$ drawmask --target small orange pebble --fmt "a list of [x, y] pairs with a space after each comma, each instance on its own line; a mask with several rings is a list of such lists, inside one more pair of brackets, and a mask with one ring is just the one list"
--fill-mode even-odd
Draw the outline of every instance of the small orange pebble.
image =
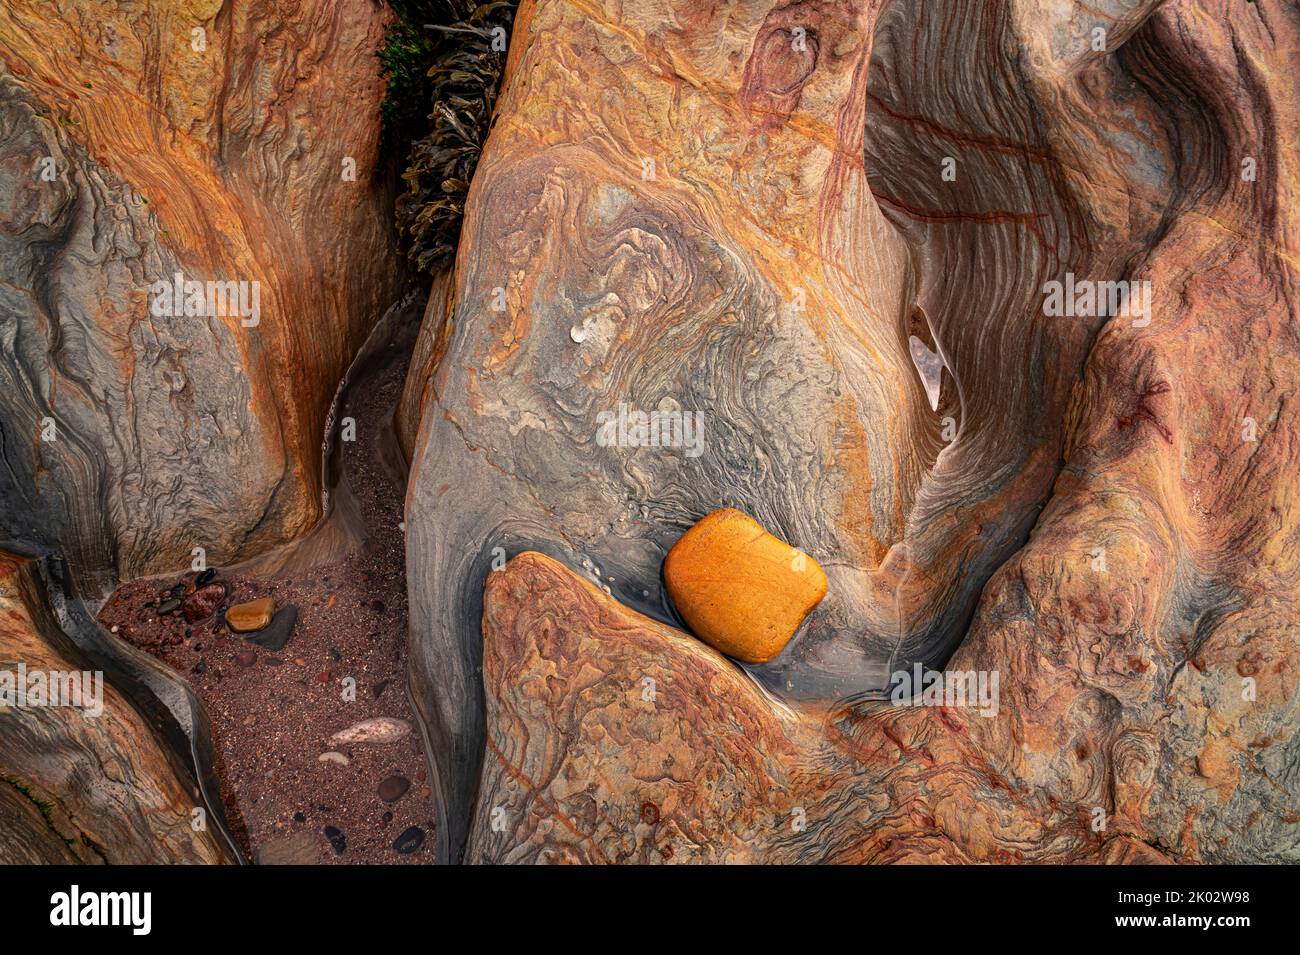
[[225, 619], [229, 628], [236, 633], [246, 633], [258, 631], [265, 628], [270, 622], [274, 611], [274, 600], [269, 596], [232, 606], [225, 612]]
[[767, 532], [758, 522], [739, 511], [730, 508], [713, 511], [690, 528], [671, 549], [663, 562], [666, 587], [679, 613], [699, 638], [725, 654], [746, 663], [763, 663], [777, 657], [809, 613], [827, 593], [827, 577], [814, 559]]

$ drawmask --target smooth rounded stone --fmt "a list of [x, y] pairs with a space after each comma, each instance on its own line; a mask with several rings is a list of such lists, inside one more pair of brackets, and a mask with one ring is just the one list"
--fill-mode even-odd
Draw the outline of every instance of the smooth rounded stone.
[[160, 616], [172, 614], [181, 607], [182, 602], [178, 597], [173, 597], [160, 602], [157, 608], [157, 612]]
[[271, 651], [279, 651], [287, 645], [292, 634], [298, 615], [297, 606], [289, 605], [277, 611], [269, 624], [262, 631], [244, 636], [247, 641]]
[[337, 855], [342, 855], [346, 849], [347, 844], [345, 835], [340, 829], [332, 825], [324, 826], [324, 834], [330, 843]]
[[664, 581], [676, 607], [696, 635], [722, 653], [747, 663], [764, 663], [778, 656], [810, 611], [822, 600], [827, 590], [827, 577], [814, 559], [767, 532], [759, 523], [739, 511], [727, 508], [714, 511], [692, 526], [673, 546], [664, 561]]
[[227, 609], [224, 620], [232, 631], [243, 634], [263, 630], [271, 621], [274, 610], [274, 599], [268, 596], [251, 601], [234, 605]]
[[177, 598], [183, 597], [186, 594], [188, 586], [186, 582], [179, 582], [171, 587], [169, 593], [170, 597]]
[[207, 619], [212, 616], [224, 600], [227, 592], [224, 584], [209, 584], [198, 589], [193, 593], [183, 599], [182, 611], [188, 623], [197, 623]]
[[249, 667], [256, 663], [258, 658], [256, 652], [250, 649], [243, 649], [237, 653], [235, 659], [237, 664], [243, 667]]
[[328, 762], [345, 767], [350, 765], [351, 761], [345, 754], [335, 751], [328, 751], [318, 756], [318, 762]]
[[400, 854], [412, 854], [422, 846], [425, 840], [425, 831], [417, 826], [411, 826], [399, 835], [392, 844], [392, 848]]
[[317, 863], [316, 841], [310, 833], [297, 833], [290, 835], [272, 838], [261, 845], [256, 854], [256, 862], [261, 865], [309, 865]]
[[217, 571], [213, 568], [209, 568], [200, 573], [194, 582], [196, 587], [202, 587], [208, 584], [215, 578]]
[[374, 717], [357, 723], [333, 735], [329, 741], [334, 745], [371, 743], [382, 744], [397, 742], [407, 738], [411, 732], [411, 725], [404, 720], [388, 717]]
[[410, 788], [410, 781], [402, 775], [393, 775], [380, 782], [377, 788], [379, 798], [386, 803], [392, 803], [402, 798]]

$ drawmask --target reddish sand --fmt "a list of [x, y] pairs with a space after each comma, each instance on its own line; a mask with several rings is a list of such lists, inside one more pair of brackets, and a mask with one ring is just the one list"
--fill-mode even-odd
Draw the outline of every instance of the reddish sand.
[[[371, 537], [366, 553], [275, 579], [218, 576], [232, 591], [211, 619], [189, 626], [181, 615], [159, 617], [155, 608], [178, 580], [135, 581], [121, 586], [100, 611], [101, 624], [179, 671], [203, 701], [211, 721], [219, 778], [227, 816], [251, 859], [268, 852], [298, 860], [331, 863], [431, 863], [434, 818], [422, 741], [405, 691], [406, 606], [401, 494], [384, 473], [375, 445], [380, 421], [386, 421], [401, 389], [402, 367], [383, 372], [354, 391], [357, 441], [343, 445], [343, 465]], [[269, 652], [230, 632], [222, 621], [225, 606], [266, 595], [274, 596], [276, 606], [297, 605], [299, 617], [291, 639], [281, 652]], [[395, 717], [412, 723], [412, 734], [402, 742], [332, 747], [327, 740], [334, 733], [373, 715]], [[409, 779], [410, 790], [390, 805], [380, 799], [376, 787], [393, 774]], [[411, 854], [398, 854], [392, 842], [414, 825], [424, 832], [424, 843]], [[325, 834], [327, 825], [341, 830], [347, 846], [340, 855]], [[318, 761], [331, 748], [350, 758], [350, 766]], [[344, 701], [344, 680], [355, 679], [355, 702]]]

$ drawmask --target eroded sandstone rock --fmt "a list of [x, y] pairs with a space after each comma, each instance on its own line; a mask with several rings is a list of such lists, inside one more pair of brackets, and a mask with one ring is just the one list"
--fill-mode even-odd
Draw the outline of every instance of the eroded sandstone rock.
[[[1294, 503], [1296, 246], [1294, 49], [1300, 32], [1293, 4], [1228, 0], [1077, 4], [954, 2], [820, 7], [749, 4], [722, 17], [697, 5], [525, 4], [516, 22], [511, 72], [471, 195], [446, 349], [428, 390], [407, 509], [416, 695], [436, 746], [452, 854], [471, 816], [470, 858], [749, 858], [842, 861], [1295, 860], [1297, 856]], [[823, 559], [831, 591], [780, 658], [750, 671], [776, 699], [761, 696], [725, 660], [631, 608], [657, 615], [658, 571], [667, 546], [701, 515], [731, 504]], [[596, 417], [624, 402], [645, 411], [671, 405], [708, 414], [704, 454], [597, 443]], [[893, 673], [916, 665], [1001, 675], [996, 708], [898, 707], [886, 700]], [[1122, 282], [1138, 293], [1125, 305], [1055, 314], [1046, 301], [1051, 284]], [[659, 688], [680, 671], [682, 691], [667, 710], [637, 709], [642, 676]], [[584, 583], [534, 556], [493, 575], [501, 554], [535, 549], [594, 575]], [[713, 781], [717, 802], [692, 787], [696, 777]]]
[[[231, 861], [211, 823], [196, 831], [193, 812], [202, 805], [149, 725], [113, 685], [99, 682], [98, 703], [82, 683], [81, 705], [0, 705], [0, 818], [4, 823], [0, 840], [0, 862], [75, 862], [120, 864], [211, 863]], [[94, 669], [61, 632], [43, 598], [29, 561], [0, 553], [0, 670], [13, 675], [22, 667], [27, 674], [94, 674]]]
[[[1007, 687], [996, 714], [970, 708], [901, 706], [878, 702], [843, 708], [776, 705], [738, 668], [690, 637], [633, 612], [549, 558], [525, 552], [486, 580], [484, 623], [487, 748], [467, 856], [471, 862], [1093, 862], [1294, 861], [1300, 854], [1300, 832], [1276, 768], [1294, 758], [1297, 647], [1238, 645], [1186, 687], [1176, 676], [1170, 697], [1161, 688], [1164, 676], [1184, 669], [1174, 660], [1097, 685], [1092, 665], [1054, 632], [1024, 625], [1023, 601], [1022, 565], [997, 574], [986, 613], [948, 671], [997, 666]], [[1237, 690], [1237, 668], [1262, 650], [1283, 652], [1251, 708], [1229, 700], [1205, 707], [1206, 689]], [[1205, 736], [1188, 724], [1187, 713], [1198, 709], [1216, 731]], [[1061, 540], [1050, 534], [1029, 551], [1051, 551]], [[1198, 748], [1224, 756], [1194, 762]]]
[[[224, 5], [167, 0], [129, 7], [76, 4], [60, 7], [18, 0], [0, 9], [0, 222], [0, 536], [64, 552], [85, 594], [98, 597], [121, 579], [189, 566], [196, 546], [214, 563], [243, 559], [303, 533], [320, 515], [319, 441], [335, 385], [371, 325], [394, 297], [398, 278], [387, 203], [375, 178], [381, 88], [375, 58], [388, 13], [372, 2]], [[236, 292], [258, 298], [257, 323], [242, 310], [196, 316], [154, 315], [152, 286], [179, 273], [188, 281], [237, 283]]]

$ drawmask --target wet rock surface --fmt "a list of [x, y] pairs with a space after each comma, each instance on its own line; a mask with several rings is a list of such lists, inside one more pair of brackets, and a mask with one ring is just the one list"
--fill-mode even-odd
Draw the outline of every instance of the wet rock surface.
[[[318, 438], [335, 382], [399, 280], [375, 160], [382, 3], [103, 6], [91, 27], [79, 5], [11, 0], [0, 11], [0, 536], [66, 556], [79, 591], [97, 597], [127, 578], [99, 614], [117, 640], [150, 653], [195, 690], [211, 718], [222, 801], [243, 849], [260, 862], [823, 862], [1100, 863], [1300, 862], [1300, 618], [1297, 292], [1300, 14], [1293, 0], [1016, 0], [639, 6], [611, 0], [525, 2], [453, 271], [436, 276], [407, 377], [392, 366], [352, 403], [362, 440], [318, 469]], [[0, 713], [0, 847], [5, 861], [221, 861], [214, 838], [185, 831], [194, 793], [126, 699], [89, 727], [71, 713]], [[736, 507], [826, 571], [810, 591], [769, 600], [785, 583], [745, 575], [746, 548], [704, 549], [685, 576], [664, 557], [703, 516]], [[145, 289], [178, 273], [264, 285], [260, 324], [231, 315], [152, 321]], [[67, 664], [47, 607], [0, 558], [0, 657]], [[649, 442], [623, 426], [632, 415], [703, 416], [698, 441]], [[412, 466], [406, 509], [375, 437], [397, 405], [397, 444]], [[1133, 285], [1130, 302], [1073, 297], [1076, 282]], [[177, 17], [221, 35], [206, 52], [175, 41]], [[304, 540], [334, 488], [340, 463], [350, 489]], [[931, 670], [978, 699], [919, 689]], [[223, 572], [177, 574], [202, 547]], [[359, 167], [350, 192], [335, 166], [344, 152]], [[231, 628], [232, 604], [263, 605]], [[1043, 296], [1065, 281], [1069, 312]]]
[[[991, 583], [989, 605], [949, 670], [970, 674], [1000, 670], [1004, 684], [998, 706], [868, 703], [836, 708], [777, 706], [731, 663], [694, 638], [635, 613], [549, 557], [525, 552], [486, 580], [484, 628], [489, 740], [467, 856], [474, 863], [1134, 863], [1295, 861], [1297, 834], [1287, 785], [1279, 771], [1292, 761], [1297, 729], [1295, 668], [1300, 646], [1275, 632], [1245, 636], [1236, 621], [1215, 631], [1189, 662], [1148, 656], [1148, 665], [1098, 669], [1080, 642], [1131, 655], [1084, 621], [1063, 631], [1042, 628], [1026, 598], [1022, 574], [1075, 540], [1077, 530], [1058, 523]], [[1242, 701], [1240, 673], [1251, 668], [1258, 678], [1255, 701]], [[1099, 704], [1099, 679], [1115, 694], [1113, 705]], [[1250, 667], [1260, 657], [1276, 662], [1265, 671]], [[1206, 716], [1216, 720], [1210, 733], [1199, 728]], [[1200, 702], [1221, 691], [1217, 706]]]

